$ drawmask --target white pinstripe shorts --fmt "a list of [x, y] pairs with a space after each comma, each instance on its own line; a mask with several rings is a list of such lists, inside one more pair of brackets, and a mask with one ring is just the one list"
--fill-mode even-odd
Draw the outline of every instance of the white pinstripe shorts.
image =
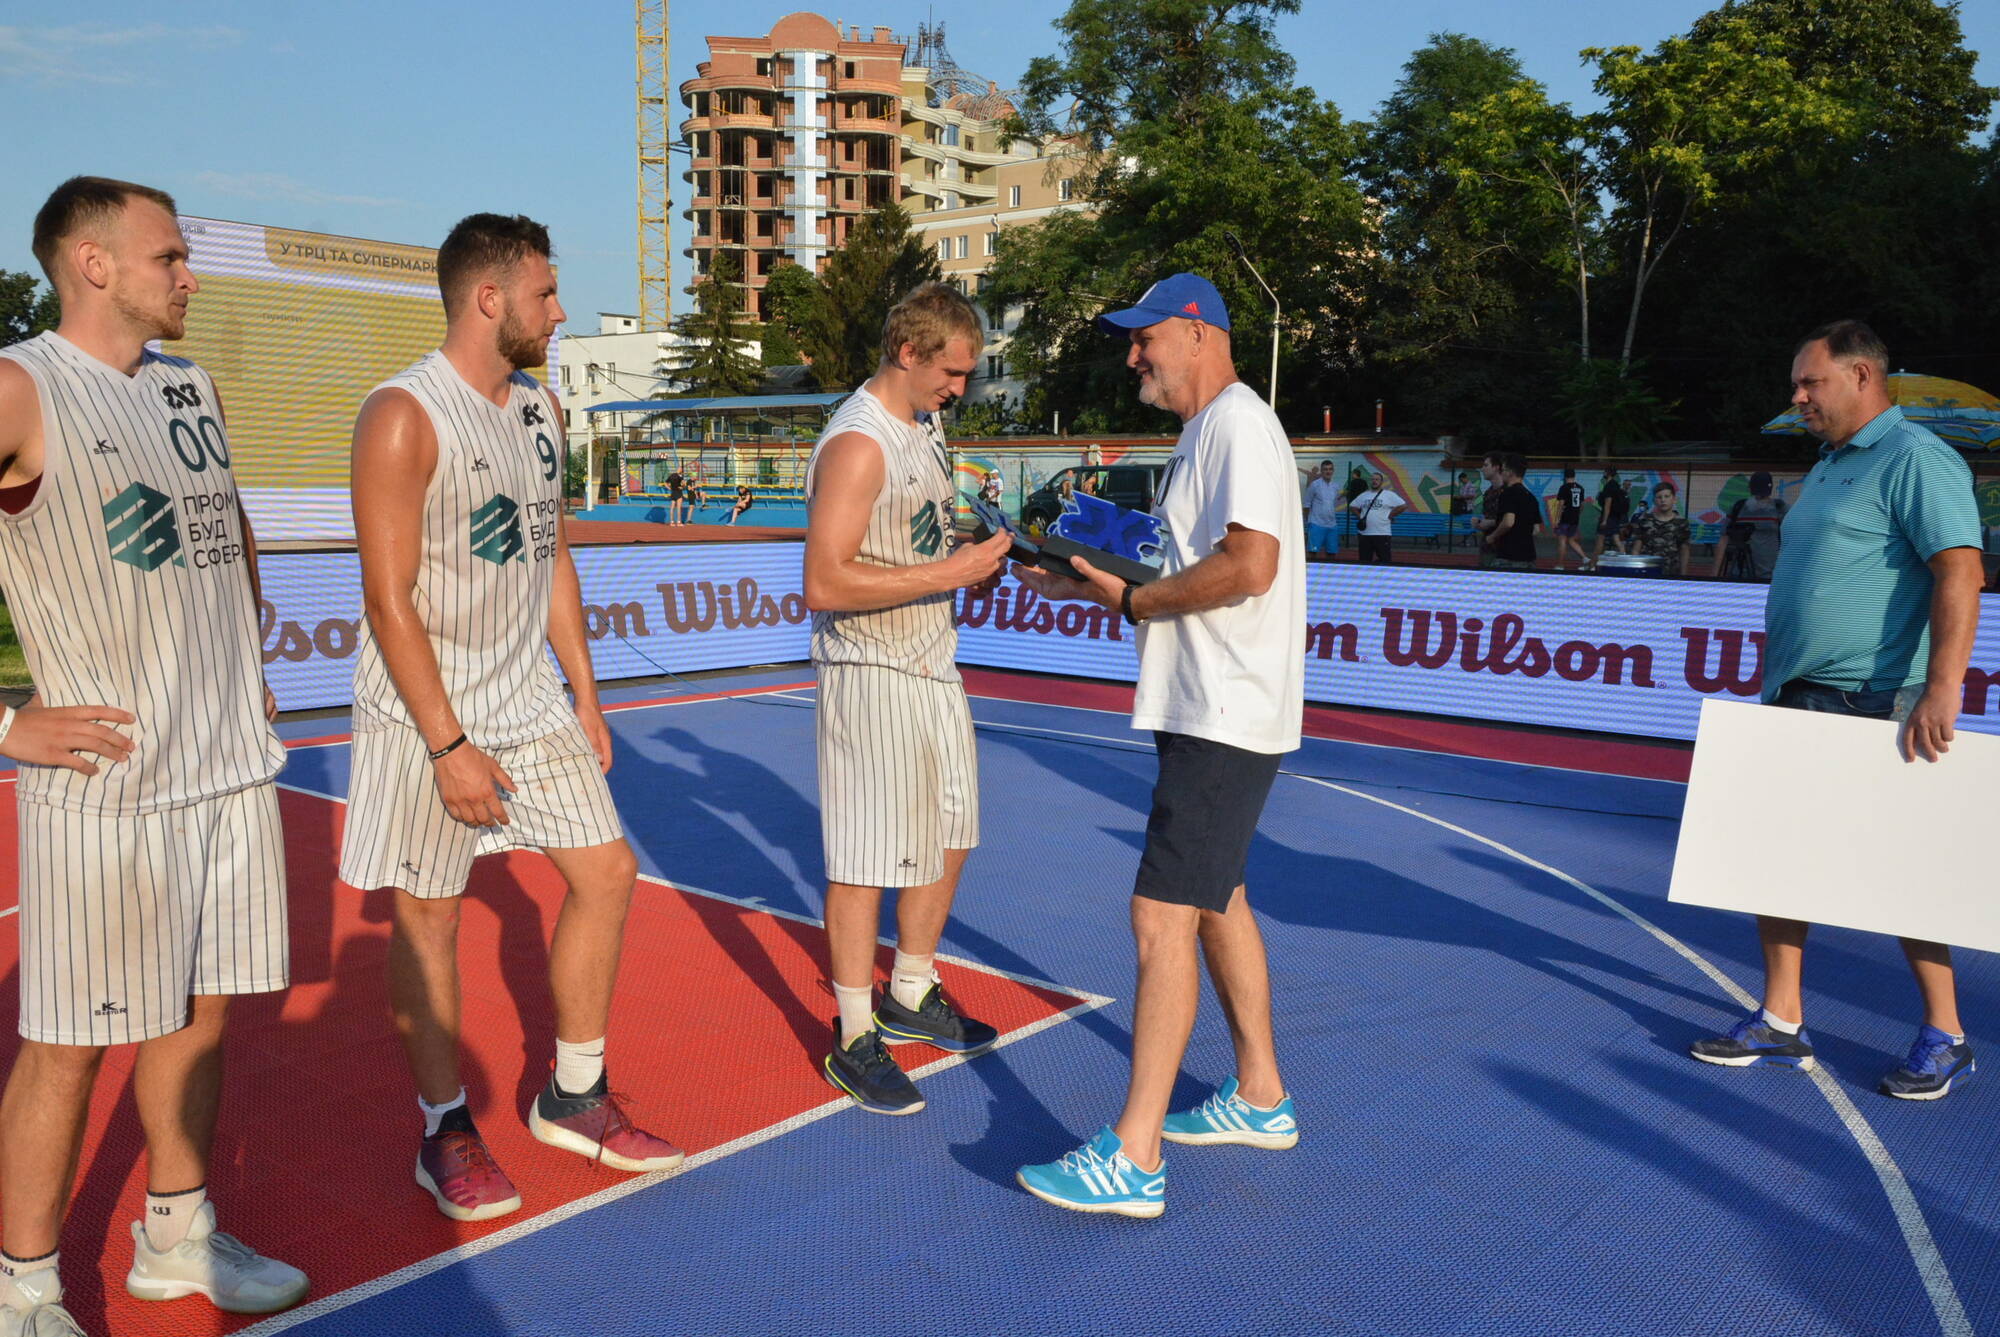
[[491, 828], [474, 827], [453, 818], [443, 804], [425, 744], [416, 729], [395, 725], [355, 733], [339, 877], [362, 891], [391, 885], [421, 899], [447, 898], [463, 894], [476, 856], [514, 849], [588, 848], [622, 839], [622, 827], [605, 778], [581, 728], [572, 718], [558, 731], [520, 745], [489, 749], [489, 753], [519, 788], [502, 799], [510, 824]]
[[942, 876], [944, 851], [976, 848], [979, 840], [978, 776], [973, 726], [963, 684], [919, 677], [884, 667], [818, 663], [817, 742], [823, 845], [828, 880], [845, 884], [889, 888], [926, 885]]
[[19, 802], [20, 882], [20, 1034], [31, 1041], [81, 1045], [128, 1044], [175, 1032], [187, 1024], [189, 996], [257, 993], [284, 989], [290, 980], [283, 839], [275, 786], [268, 783], [149, 814], [96, 815], [34, 802]]

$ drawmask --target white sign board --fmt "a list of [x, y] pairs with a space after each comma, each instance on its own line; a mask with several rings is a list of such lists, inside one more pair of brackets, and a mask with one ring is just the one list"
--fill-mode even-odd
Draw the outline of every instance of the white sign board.
[[1898, 726], [1890, 722], [1709, 699], [1703, 703], [1669, 896], [1675, 902], [1775, 916], [2000, 951], [2000, 908], [1981, 836], [2000, 790], [2000, 738], [1961, 730], [1939, 762], [1904, 762], [1897, 748]]

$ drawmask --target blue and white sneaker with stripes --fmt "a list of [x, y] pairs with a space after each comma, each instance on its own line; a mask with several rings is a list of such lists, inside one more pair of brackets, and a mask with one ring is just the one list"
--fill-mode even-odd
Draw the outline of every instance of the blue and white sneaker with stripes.
[[1090, 1142], [1052, 1163], [1025, 1167], [1017, 1172], [1017, 1183], [1032, 1195], [1059, 1207], [1080, 1212], [1121, 1214], [1139, 1218], [1156, 1218], [1164, 1212], [1165, 1162], [1152, 1172], [1140, 1170], [1123, 1152], [1121, 1140], [1110, 1126], [1103, 1127]]
[[1167, 1115], [1161, 1137], [1176, 1143], [1191, 1145], [1236, 1144], [1268, 1149], [1289, 1149], [1298, 1141], [1298, 1126], [1293, 1102], [1289, 1095], [1269, 1110], [1253, 1106], [1238, 1096], [1238, 1080], [1232, 1075], [1215, 1094], [1192, 1109]]

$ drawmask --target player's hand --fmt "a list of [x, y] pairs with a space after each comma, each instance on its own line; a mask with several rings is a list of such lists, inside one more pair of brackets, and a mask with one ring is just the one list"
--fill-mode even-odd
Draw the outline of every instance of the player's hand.
[[[1043, 570], [1038, 566], [1025, 566], [1014, 561], [1014, 578], [1044, 598], [1055, 598], [1059, 600], [1083, 600], [1087, 602], [1098, 602], [1095, 589], [1080, 580], [1071, 580], [1066, 576], [1058, 576], [1054, 570]], [[1079, 563], [1073, 558], [1069, 562], [1074, 566]]]
[[107, 725], [136, 723], [136, 716], [115, 707], [96, 705], [50, 708], [31, 704], [18, 708], [12, 726], [0, 744], [0, 755], [27, 764], [65, 767], [91, 777], [99, 773], [99, 766], [84, 758], [86, 753], [112, 763], [128, 760], [133, 750], [133, 740]]
[[278, 711], [278, 704], [274, 693], [266, 682], [263, 687], [264, 707], [267, 722], [275, 722]]
[[1906, 761], [1914, 761], [1918, 755], [1931, 762], [1937, 762], [1947, 750], [1955, 735], [1955, 721], [1962, 704], [1962, 692], [1951, 688], [1927, 688], [1916, 707], [1905, 722], [1899, 737], [1899, 747]]
[[980, 542], [959, 544], [943, 564], [950, 583], [946, 588], [957, 589], [981, 584], [1001, 569], [1012, 543], [1012, 534], [1002, 530]]
[[514, 793], [515, 785], [499, 764], [475, 745], [466, 742], [433, 763], [435, 778], [441, 798], [452, 818], [479, 828], [510, 824], [510, 819], [499, 796], [501, 792]]
[[602, 772], [608, 774], [613, 762], [612, 744], [607, 724], [599, 707], [578, 705], [575, 709], [577, 719], [591, 745]]

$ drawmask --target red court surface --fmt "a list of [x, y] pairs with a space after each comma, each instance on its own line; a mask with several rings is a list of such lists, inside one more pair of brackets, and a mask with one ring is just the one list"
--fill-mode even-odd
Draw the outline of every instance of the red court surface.
[[[546, 1079], [554, 1037], [546, 986], [546, 953], [563, 885], [540, 854], [479, 860], [465, 902], [461, 941], [465, 1017], [464, 1078], [483, 1136], [523, 1193], [524, 1207], [508, 1218], [468, 1225], [446, 1220], [411, 1180], [420, 1122], [401, 1048], [390, 1028], [384, 975], [390, 892], [360, 893], [334, 882], [343, 805], [329, 799], [281, 790], [289, 866], [294, 985], [288, 993], [240, 999], [227, 1037], [227, 1080], [210, 1188], [224, 1229], [308, 1271], [319, 1299], [632, 1180], [532, 1140], [524, 1125], [528, 1104]], [[836, 1096], [818, 1074], [833, 1010], [819, 925], [642, 880], [635, 895], [610, 1034], [611, 1074], [643, 1124], [697, 1154], [825, 1108]], [[68, 1307], [92, 1334], [221, 1334], [255, 1321], [222, 1314], [197, 1297], [159, 1306], [129, 1299], [122, 1286], [131, 1251], [128, 1231], [143, 1209], [143, 1142], [129, 1088], [134, 1047], [110, 1050], [94, 1099], [76, 1196], [62, 1242]], [[969, 1010], [1011, 1035], [1077, 1007], [1083, 999], [977, 968], [943, 966], [950, 989]], [[11, 1066], [16, 1039], [18, 933], [0, 926], [0, 1066]], [[12, 862], [16, 805], [0, 802], [0, 856]], [[907, 1069], [947, 1057], [916, 1045], [897, 1051]]]

